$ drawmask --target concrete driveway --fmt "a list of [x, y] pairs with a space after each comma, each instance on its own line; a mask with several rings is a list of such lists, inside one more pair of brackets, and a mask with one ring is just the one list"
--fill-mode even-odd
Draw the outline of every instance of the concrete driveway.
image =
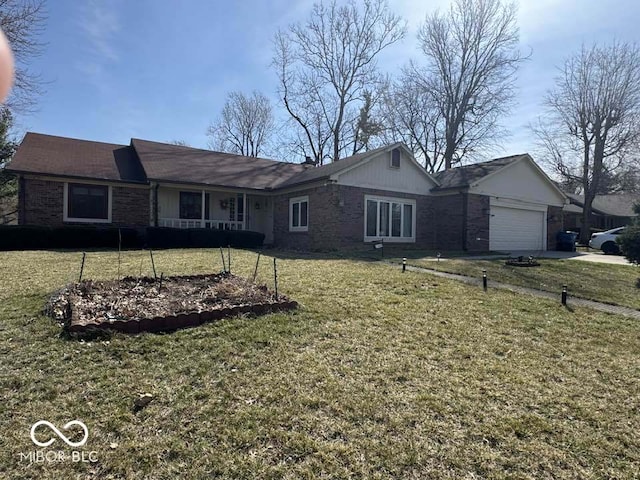
[[515, 251], [510, 253], [510, 257], [525, 256], [532, 256], [538, 258], [546, 258], [565, 259], [590, 262], [623, 265], [632, 265], [621, 255], [605, 255], [604, 253], [596, 251], [586, 252], [571, 252], [549, 251], [544, 252], [536, 251]]

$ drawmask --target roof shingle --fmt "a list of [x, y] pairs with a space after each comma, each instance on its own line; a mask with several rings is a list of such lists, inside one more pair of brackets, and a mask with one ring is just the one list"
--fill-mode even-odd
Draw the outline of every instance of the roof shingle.
[[433, 190], [443, 190], [459, 188], [467, 188], [482, 178], [487, 176], [516, 161], [525, 156], [527, 154], [519, 154], [495, 159], [490, 161], [463, 166], [457, 167], [442, 171], [436, 174], [435, 178], [441, 185]]
[[226, 187], [254, 189], [258, 190], [275, 188], [296, 174], [302, 172], [306, 167], [301, 164], [296, 164], [199, 149], [138, 139], [132, 139], [131, 143], [138, 155], [143, 168], [149, 180], [199, 184]]
[[123, 182], [144, 183], [146, 179], [135, 152], [130, 146], [82, 140], [28, 132], [25, 136], [13, 159], [8, 167], [9, 171], [20, 173], [32, 173]]

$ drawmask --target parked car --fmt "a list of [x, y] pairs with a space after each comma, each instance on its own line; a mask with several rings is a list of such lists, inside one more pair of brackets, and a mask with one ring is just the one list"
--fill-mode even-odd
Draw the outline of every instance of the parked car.
[[592, 234], [589, 243], [589, 247], [602, 250], [606, 254], [616, 254], [620, 253], [620, 248], [616, 241], [617, 236], [624, 232], [625, 227], [619, 227], [604, 232]]

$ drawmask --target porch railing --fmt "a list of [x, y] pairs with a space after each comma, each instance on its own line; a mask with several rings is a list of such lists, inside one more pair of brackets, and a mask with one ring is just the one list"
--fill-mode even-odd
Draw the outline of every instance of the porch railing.
[[160, 227], [164, 227], [179, 228], [183, 229], [188, 228], [208, 228], [224, 230], [243, 230], [243, 222], [241, 221], [218, 220], [214, 219], [207, 219], [203, 220], [199, 219], [190, 219], [168, 218], [159, 218], [158, 223]]

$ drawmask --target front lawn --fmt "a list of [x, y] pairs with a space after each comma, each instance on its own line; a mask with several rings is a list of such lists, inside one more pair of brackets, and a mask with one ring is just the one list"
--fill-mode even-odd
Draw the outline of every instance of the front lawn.
[[640, 309], [640, 289], [638, 285], [640, 269], [630, 265], [615, 265], [573, 260], [538, 259], [542, 266], [537, 267], [514, 267], [505, 265], [505, 259], [487, 260], [471, 260], [451, 259], [436, 261], [424, 258], [408, 258], [408, 264], [446, 272], [481, 278], [483, 269], [487, 271], [489, 280], [553, 292], [560, 294], [563, 285], [567, 285], [570, 294], [583, 298]]
[[[579, 309], [570, 311], [553, 302], [505, 291], [483, 293], [482, 289], [374, 262], [285, 258], [278, 261], [280, 290], [303, 305], [297, 313], [235, 318], [169, 334], [116, 335], [82, 342], [61, 337], [58, 325], [39, 313], [49, 293], [77, 277], [81, 255], [76, 252], [0, 252], [0, 431], [0, 478], [68, 479], [351, 478], [632, 478], [640, 469], [640, 383], [637, 376], [640, 351], [640, 325], [631, 319]], [[96, 452], [97, 463], [68, 462], [31, 463], [19, 455], [36, 450], [28, 431], [37, 420], [47, 420], [60, 428], [74, 418], [87, 424], [90, 440], [79, 450]], [[166, 275], [217, 272], [221, 265], [219, 250], [167, 250], [155, 253], [157, 269]], [[117, 275], [117, 252], [88, 253], [84, 278], [112, 279]], [[149, 273], [149, 255], [126, 251], [120, 274]], [[232, 272], [248, 276], [255, 266], [255, 253], [233, 251]], [[271, 257], [262, 257], [259, 277], [272, 285]], [[146, 408], [134, 410], [133, 401], [144, 392], [155, 396]], [[45, 430], [41, 434], [58, 440], [49, 449], [69, 450], [55, 435]]]

